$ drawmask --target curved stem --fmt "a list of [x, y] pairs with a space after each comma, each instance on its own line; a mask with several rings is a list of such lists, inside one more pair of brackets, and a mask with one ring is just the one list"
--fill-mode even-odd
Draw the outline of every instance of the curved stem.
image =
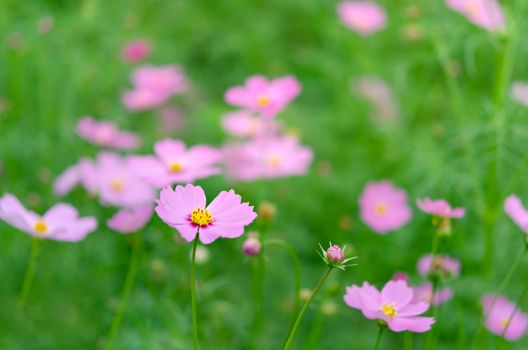
[[198, 336], [197, 315], [196, 298], [195, 275], [195, 270], [196, 250], [199, 238], [199, 231], [194, 240], [192, 249], [191, 266], [191, 290], [192, 312], [192, 320], [193, 342], [193, 346], [195, 350], [199, 349], [198, 348]]
[[132, 239], [132, 251], [127, 274], [120, 298], [118, 309], [114, 317], [108, 338], [106, 349], [112, 349], [125, 312], [129, 296], [133, 288], [140, 259], [140, 238], [138, 233], [134, 233]]
[[380, 345], [383, 332], [385, 328], [385, 326], [381, 326], [380, 324], [379, 329], [379, 330], [376, 342], [374, 348], [374, 350], [378, 350]]
[[40, 238], [36, 237], [33, 237], [32, 241], [30, 257], [29, 260], [24, 279], [21, 291], [19, 301], [23, 309], [25, 307], [33, 282], [36, 270], [37, 262], [38, 257], [40, 249]]
[[310, 296], [299, 313], [293, 326], [290, 332], [283, 349], [285, 350], [289, 349], [293, 342], [293, 340], [301, 322], [303, 317], [306, 310], [310, 304], [314, 297], [320, 289], [329, 275], [333, 268], [331, 265], [320, 280]]

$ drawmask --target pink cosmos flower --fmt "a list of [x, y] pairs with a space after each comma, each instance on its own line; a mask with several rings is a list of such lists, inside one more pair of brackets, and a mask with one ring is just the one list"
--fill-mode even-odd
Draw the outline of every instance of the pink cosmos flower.
[[234, 144], [228, 145], [225, 149], [225, 159], [229, 177], [246, 181], [252, 181], [261, 178], [271, 178], [289, 176], [302, 175], [306, 173], [313, 158], [312, 150], [307, 147], [299, 145], [298, 140], [294, 137], [281, 137], [262, 140], [253, 140], [243, 144]]
[[426, 198], [422, 200], [418, 199], [417, 204], [420, 210], [431, 215], [444, 218], [462, 218], [465, 214], [465, 209], [461, 208], [451, 208], [450, 204], [446, 201], [442, 199], [438, 200], [431, 200], [430, 198]]
[[114, 123], [107, 121], [98, 121], [88, 116], [80, 118], [77, 124], [77, 133], [83, 138], [91, 143], [105, 147], [126, 150], [133, 150], [138, 148], [140, 144], [140, 139], [136, 134], [129, 132], [124, 132], [119, 130]]
[[97, 191], [97, 174], [95, 166], [92, 160], [85, 158], [81, 158], [78, 163], [67, 168], [55, 181], [53, 187], [56, 195], [63, 196], [69, 193], [75, 186], [80, 185], [84, 187], [90, 194], [94, 195]]
[[425, 301], [429, 303], [434, 305], [438, 305], [446, 302], [452, 299], [453, 293], [450, 288], [441, 288], [436, 291], [433, 299], [432, 292], [432, 285], [429, 281], [418, 286], [414, 287], [414, 302]]
[[347, 305], [361, 311], [365, 317], [372, 320], [376, 319], [385, 322], [390, 330], [397, 332], [408, 331], [415, 332], [425, 332], [431, 329], [432, 324], [436, 321], [431, 317], [421, 317], [417, 315], [425, 313], [429, 307], [429, 303], [423, 301], [413, 302], [414, 293], [412, 288], [409, 287], [405, 281], [396, 281], [390, 280], [380, 292], [373, 286], [365, 281], [361, 287], [354, 285], [347, 287], [344, 300]]
[[255, 75], [248, 78], [244, 86], [238, 86], [228, 89], [225, 95], [225, 100], [228, 104], [244, 108], [252, 112], [257, 112], [266, 117], [273, 117], [284, 109], [286, 105], [299, 95], [301, 87], [298, 81], [292, 76], [286, 76], [270, 80], [263, 76], [259, 75]]
[[128, 63], [133, 63], [141, 61], [145, 59], [150, 55], [151, 51], [151, 44], [148, 40], [139, 39], [137, 40], [131, 41], [125, 44], [121, 51], [121, 56], [122, 60]]
[[255, 137], [262, 134], [266, 128], [266, 121], [260, 118], [249, 112], [245, 111], [238, 111], [231, 113], [225, 114], [222, 118], [222, 126], [225, 131], [230, 134], [235, 136], [244, 137]]
[[446, 0], [447, 6], [463, 15], [474, 24], [489, 31], [502, 31], [505, 27], [505, 20], [499, 3], [495, 0]]
[[184, 239], [190, 242], [194, 240], [197, 234], [202, 244], [209, 244], [219, 238], [236, 238], [244, 234], [244, 227], [250, 224], [256, 217], [253, 207], [246, 203], [241, 203], [241, 197], [232, 190], [228, 191], [222, 191], [207, 207], [205, 193], [201, 187], [188, 184], [184, 186], [178, 185], [174, 191], [169, 187], [162, 190], [155, 210], [159, 217], [168, 225], [176, 229]]
[[338, 5], [337, 10], [343, 24], [361, 35], [365, 36], [370, 35], [384, 28], [385, 28], [387, 20], [386, 18], [385, 11], [378, 5], [374, 3], [365, 1], [343, 1]]
[[404, 225], [409, 222], [412, 216], [412, 212], [407, 202], [407, 195], [405, 191], [396, 187], [389, 181], [381, 181], [377, 182], [368, 182], [359, 199], [360, 211], [360, 215], [363, 222], [376, 232], [381, 234], [385, 234], [389, 232], [400, 228]]
[[[481, 304], [483, 308], [484, 312], [487, 316], [485, 323], [486, 328], [493, 333], [500, 336], [504, 333], [504, 338], [509, 341], [515, 341], [524, 335], [528, 330], [528, 315], [518, 308], [516, 311], [516, 305], [504, 297], [491, 294], [486, 294], [481, 300]], [[489, 310], [493, 305], [493, 309]], [[503, 331], [507, 328], [505, 332]]]
[[176, 183], [194, 182], [196, 180], [218, 174], [222, 171], [217, 165], [221, 160], [222, 154], [220, 150], [204, 145], [197, 145], [187, 149], [185, 145], [182, 141], [170, 139], [164, 139], [156, 143], [154, 147], [155, 156], [131, 156], [129, 163], [136, 173], [157, 188], [161, 188]]
[[169, 106], [165, 106], [160, 110], [158, 115], [160, 122], [160, 131], [165, 134], [170, 134], [182, 129], [185, 123], [185, 117], [183, 113], [180, 109], [173, 107]]
[[409, 284], [410, 279], [408, 274], [404, 272], [395, 272], [393, 275], [392, 280], [397, 281], [401, 280], [404, 281]]
[[331, 245], [326, 251], [327, 257], [328, 259], [331, 263], [338, 264], [342, 263], [345, 259], [344, 251], [337, 245]]
[[137, 89], [125, 92], [122, 96], [122, 102], [125, 107], [129, 110], [133, 112], [137, 112], [156, 108], [162, 106], [167, 100], [169, 96], [165, 94], [154, 91], [148, 90], [140, 90]]
[[460, 261], [456, 259], [446, 255], [435, 255], [434, 257], [430, 254], [426, 254], [419, 259], [417, 263], [417, 269], [420, 275], [424, 277], [427, 277], [432, 274], [439, 274], [445, 277], [458, 277], [460, 273]]
[[111, 218], [107, 222], [107, 226], [113, 230], [125, 234], [139, 231], [141, 229], [149, 222], [152, 216], [153, 212], [153, 208], [151, 204], [147, 204], [141, 206], [130, 208], [126, 208], [122, 209], [118, 212]]
[[14, 227], [26, 233], [40, 238], [61, 241], [75, 242], [84, 239], [88, 234], [96, 229], [97, 225], [96, 219], [92, 217], [86, 217], [80, 218], [76, 209], [68, 204], [61, 203], [57, 204], [51, 208], [42, 216], [26, 209], [14, 195], [10, 194], [6, 194], [0, 198], [0, 219]]
[[518, 197], [514, 195], [510, 195], [505, 201], [504, 205], [504, 209], [507, 214], [519, 227], [523, 231], [528, 234], [528, 211], [524, 207], [521, 201]]
[[510, 94], [512, 99], [524, 105], [524, 106], [528, 107], [528, 84], [524, 82], [517, 81], [512, 84], [511, 90]]

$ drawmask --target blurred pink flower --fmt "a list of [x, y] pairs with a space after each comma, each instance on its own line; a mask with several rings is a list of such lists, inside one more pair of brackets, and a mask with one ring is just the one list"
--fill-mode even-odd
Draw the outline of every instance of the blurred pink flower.
[[347, 287], [344, 300], [347, 305], [353, 308], [360, 310], [366, 318], [373, 320], [380, 320], [386, 323], [389, 329], [395, 332], [409, 331], [414, 332], [425, 332], [431, 329], [432, 324], [436, 321], [431, 317], [421, 317], [417, 315], [425, 313], [429, 307], [429, 303], [423, 301], [413, 302], [414, 293], [412, 288], [409, 287], [405, 281], [396, 281], [390, 280], [380, 292], [373, 286], [365, 281], [361, 287], [354, 285]]
[[528, 107], [528, 84], [524, 82], [517, 81], [512, 84], [511, 90], [510, 94], [512, 99], [524, 105], [524, 106]]
[[130, 156], [129, 163], [134, 170], [134, 172], [157, 188], [161, 188], [176, 183], [182, 183], [193, 182], [199, 179], [209, 177], [220, 173], [221, 169], [217, 165], [221, 160], [222, 152], [215, 148], [204, 145], [197, 145], [186, 149], [185, 145], [182, 141], [170, 139], [164, 139], [156, 143], [154, 147], [155, 156]]
[[408, 274], [404, 272], [395, 272], [393, 275], [392, 280], [397, 281], [401, 280], [406, 282], [409, 284], [410, 279]]
[[0, 198], [0, 219], [14, 227], [26, 233], [40, 238], [61, 241], [75, 242], [84, 239], [88, 234], [96, 229], [97, 225], [96, 219], [92, 217], [86, 217], [80, 218], [76, 209], [69, 204], [61, 203], [57, 204], [51, 208], [42, 216], [26, 209], [14, 195], [10, 194], [6, 194]]
[[385, 28], [387, 20], [385, 12], [382, 7], [372, 2], [364, 1], [343, 1], [338, 5], [337, 10], [343, 24], [360, 34], [365, 36], [370, 35], [384, 28]]
[[162, 190], [155, 210], [159, 217], [168, 225], [176, 229], [186, 241], [193, 241], [198, 233], [200, 241], [204, 244], [210, 244], [218, 238], [236, 238], [244, 234], [244, 227], [248, 225], [256, 218], [256, 214], [248, 203], [241, 203], [241, 197], [232, 190], [228, 191], [222, 191], [207, 207], [205, 193], [201, 187], [188, 184], [184, 186], [177, 186], [175, 191], [168, 187]]
[[143, 39], [134, 40], [129, 42], [125, 44], [121, 51], [121, 56], [122, 60], [128, 63], [133, 63], [141, 61], [145, 59], [150, 55], [151, 51], [151, 43], [148, 41]]
[[125, 107], [129, 110], [133, 112], [137, 112], [156, 108], [162, 106], [167, 100], [169, 96], [165, 94], [154, 91], [148, 90], [139, 90], [135, 90], [127, 91], [122, 96], [122, 102]]
[[165, 106], [160, 110], [158, 115], [161, 122], [160, 127], [161, 131], [165, 134], [169, 134], [182, 129], [185, 123], [185, 118], [183, 113], [180, 109], [173, 107], [169, 106]]
[[422, 200], [418, 199], [417, 201], [417, 205], [421, 211], [430, 214], [434, 216], [446, 218], [462, 218], [465, 214], [465, 209], [461, 208], [451, 208], [450, 204], [446, 201], [442, 199], [438, 200], [431, 200], [430, 198], [426, 198]]
[[502, 31], [505, 27], [505, 20], [499, 3], [495, 0], [446, 0], [447, 6], [463, 15], [474, 24], [489, 31]]
[[399, 107], [391, 88], [383, 79], [375, 76], [366, 76], [355, 80], [352, 83], [352, 89], [371, 104], [374, 110], [372, 117], [373, 120], [381, 124], [386, 124], [396, 121], [399, 117]]
[[504, 209], [506, 213], [519, 227], [523, 231], [528, 234], [528, 212], [523, 205], [521, 201], [516, 195], [511, 195], [506, 198], [504, 205]]
[[119, 211], [111, 218], [107, 222], [107, 226], [113, 230], [125, 234], [139, 231], [149, 222], [151, 218], [153, 213], [153, 209], [152, 204], [148, 204], [144, 205], [131, 208], [124, 208]]
[[246, 111], [238, 111], [236, 112], [228, 113], [223, 116], [221, 121], [223, 129], [228, 133], [234, 136], [245, 137], [255, 137], [263, 133], [266, 125], [266, 121], [256, 116], [250, 112]]
[[450, 288], [441, 288], [437, 289], [435, 293], [433, 299], [432, 292], [432, 285], [429, 281], [418, 286], [414, 287], [414, 302], [425, 301], [429, 303], [434, 305], [438, 305], [446, 302], [452, 299], [453, 293]]
[[[503, 296], [491, 294], [486, 294], [481, 300], [481, 304], [485, 314], [487, 314], [485, 325], [488, 330], [494, 334], [501, 336], [504, 332], [504, 338], [509, 341], [514, 341], [522, 337], [528, 330], [528, 314], [524, 313], [521, 309], [516, 309], [516, 305]], [[493, 306], [493, 309], [489, 309]], [[507, 328], [505, 332], [503, 331]]]
[[115, 124], [109, 121], [98, 121], [88, 116], [79, 119], [77, 126], [77, 133], [86, 140], [94, 144], [105, 147], [126, 150], [133, 150], [138, 148], [140, 144], [140, 139], [135, 133], [119, 131]]
[[244, 144], [234, 144], [228, 145], [225, 149], [225, 161], [229, 177], [246, 181], [252, 181], [261, 178], [271, 178], [306, 174], [313, 158], [313, 154], [310, 148], [299, 145], [298, 140], [294, 137], [283, 137], [276, 138], [250, 141]]
[[242, 251], [248, 256], [255, 256], [259, 254], [261, 250], [262, 245], [259, 239], [255, 237], [250, 237], [246, 239], [246, 240], [243, 244]]
[[298, 81], [292, 76], [286, 76], [270, 80], [263, 76], [259, 75], [254, 75], [247, 79], [244, 86], [236, 86], [227, 90], [225, 94], [225, 100], [228, 104], [244, 108], [252, 112], [257, 112], [266, 117], [273, 117], [287, 106], [287, 104], [297, 97], [301, 91], [301, 87]]
[[75, 186], [80, 185], [85, 188], [86, 191], [93, 195], [97, 193], [97, 173], [95, 167], [95, 165], [92, 160], [85, 158], [81, 158], [78, 163], [67, 168], [62, 174], [58, 176], [53, 185], [55, 194], [63, 196], [69, 193]]
[[359, 199], [360, 211], [361, 220], [373, 230], [378, 233], [384, 234], [390, 231], [397, 230], [410, 221], [412, 216], [412, 212], [407, 202], [407, 195], [405, 191], [396, 187], [389, 181], [381, 181], [377, 182], [368, 182]]
[[458, 277], [460, 273], [460, 261], [456, 259], [446, 255], [435, 255], [434, 257], [430, 254], [428, 254], [423, 256], [418, 260], [417, 265], [417, 269], [420, 275], [424, 277], [427, 277], [432, 274], [439, 274], [444, 277]]

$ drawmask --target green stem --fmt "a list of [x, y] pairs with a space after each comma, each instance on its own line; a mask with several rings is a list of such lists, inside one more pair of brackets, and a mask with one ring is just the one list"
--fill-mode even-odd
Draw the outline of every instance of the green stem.
[[404, 349], [407, 350], [412, 350], [413, 348], [413, 333], [409, 331], [406, 331], [404, 335]]
[[33, 282], [36, 270], [37, 260], [39, 255], [40, 249], [40, 241], [41, 239], [37, 237], [33, 237], [32, 242], [30, 256], [23, 283], [19, 300], [23, 309], [25, 307]]
[[484, 315], [475, 334], [471, 343], [472, 344], [471, 348], [474, 348], [475, 344], [481, 333], [483, 329], [483, 325], [487, 319], [491, 311], [494, 307], [497, 300], [498, 295], [501, 295], [506, 287], [509, 283], [515, 272], [522, 261], [525, 255], [528, 250], [528, 245], [525, 245], [520, 253], [514, 261], [502, 282], [501, 283], [498, 290], [495, 295], [490, 306]]
[[293, 326], [291, 330], [284, 346], [283, 350], [289, 349], [293, 342], [293, 340], [302, 320], [304, 314], [314, 297], [320, 289], [329, 275], [333, 268], [331, 265], [320, 280], [308, 299], [299, 313]]
[[383, 332], [385, 328], [385, 326], [381, 326], [380, 324], [379, 329], [379, 330], [376, 342], [374, 348], [374, 350], [378, 350], [381, 343], [381, 340]]
[[127, 274], [120, 298], [118, 309], [114, 317], [107, 341], [106, 349], [113, 349], [115, 340], [125, 312], [129, 296], [133, 288], [140, 260], [140, 238], [138, 233], [134, 233], [132, 237], [132, 251]]
[[199, 236], [199, 228], [196, 235], [194, 240], [192, 249], [191, 268], [191, 289], [192, 311], [192, 319], [193, 341], [193, 346], [195, 350], [199, 349], [198, 348], [198, 337], [197, 314], [196, 298], [195, 275], [195, 271], [196, 249], [198, 244]]

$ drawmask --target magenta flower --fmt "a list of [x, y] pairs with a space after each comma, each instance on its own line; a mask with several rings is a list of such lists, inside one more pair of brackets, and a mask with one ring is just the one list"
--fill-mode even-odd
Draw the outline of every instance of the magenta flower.
[[225, 159], [228, 175], [229, 177], [246, 181], [252, 181], [261, 178], [270, 178], [301, 175], [305, 174], [308, 170], [313, 158], [313, 152], [307, 147], [301, 146], [296, 138], [291, 137], [276, 138], [250, 141], [244, 144], [234, 144], [230, 145], [225, 148]]
[[505, 27], [505, 20], [499, 3], [495, 0], [446, 0], [447, 6], [465, 16], [469, 21], [478, 26], [489, 31], [502, 31]]
[[155, 156], [134, 156], [130, 157], [129, 163], [136, 173], [157, 188], [165, 187], [175, 183], [184, 183], [191, 182], [218, 174], [222, 171], [217, 165], [221, 160], [223, 154], [220, 150], [204, 145], [197, 145], [187, 149], [185, 145], [182, 141], [169, 139], [164, 139], [156, 143], [154, 147]]
[[528, 84], [524, 82], [517, 81], [512, 84], [510, 95], [512, 99], [518, 102], [527, 107], [528, 107]]
[[292, 76], [286, 76], [270, 80], [263, 76], [259, 75], [248, 77], [244, 86], [237, 86], [229, 89], [225, 95], [225, 100], [228, 104], [244, 108], [250, 111], [259, 113], [266, 117], [273, 117], [284, 109], [286, 105], [299, 95], [301, 87], [298, 81]]
[[[483, 308], [484, 312], [487, 316], [485, 323], [486, 328], [492, 333], [501, 336], [504, 332], [504, 338], [509, 341], [514, 341], [522, 337], [528, 330], [528, 315], [518, 308], [516, 311], [516, 305], [504, 297], [499, 295], [487, 294], [481, 300], [481, 304]], [[493, 306], [493, 309], [489, 309]]]
[[431, 200], [430, 198], [426, 198], [422, 200], [418, 199], [417, 201], [417, 205], [421, 211], [432, 215], [437, 217], [446, 218], [462, 218], [465, 214], [465, 209], [461, 208], [451, 208], [450, 204], [446, 201], [442, 199], [438, 200]]
[[528, 212], [523, 205], [521, 201], [518, 197], [514, 195], [510, 195], [510, 196], [506, 198], [504, 205], [504, 209], [506, 213], [518, 226], [523, 232], [528, 233]]
[[330, 262], [340, 264], [338, 263], [342, 263], [345, 259], [344, 252], [340, 247], [336, 245], [331, 245], [326, 251], [327, 257]]
[[114, 123], [107, 121], [98, 121], [89, 116], [80, 118], [77, 124], [77, 133], [86, 140], [94, 144], [105, 147], [126, 150], [133, 150], [138, 148], [140, 144], [140, 139], [136, 134], [129, 132], [125, 132], [118, 130]]
[[425, 301], [433, 305], [438, 305], [446, 302], [452, 299], [453, 293], [450, 288], [440, 288], [436, 290], [433, 298], [432, 291], [432, 284], [429, 282], [427, 282], [413, 288], [414, 292], [414, 302]]
[[236, 238], [244, 234], [244, 227], [248, 225], [256, 218], [256, 214], [248, 203], [241, 203], [241, 197], [232, 190], [228, 191], [222, 191], [207, 207], [205, 193], [201, 187], [188, 184], [184, 186], [178, 185], [174, 191], [169, 186], [162, 190], [155, 210], [159, 217], [168, 225], [176, 229], [185, 240], [192, 241], [198, 236], [202, 244], [209, 244], [219, 238]]
[[460, 273], [460, 261], [456, 259], [446, 255], [435, 255], [434, 257], [430, 254], [428, 254], [423, 256], [418, 260], [417, 265], [417, 269], [420, 275], [424, 277], [427, 277], [431, 275], [439, 275], [442, 277], [458, 277]]
[[26, 209], [14, 195], [10, 194], [6, 194], [0, 198], [0, 219], [20, 230], [31, 235], [44, 239], [73, 242], [79, 241], [85, 238], [88, 234], [96, 229], [97, 225], [96, 219], [92, 217], [86, 217], [80, 218], [76, 209], [69, 204], [61, 203], [57, 204], [51, 208], [42, 216]]
[[361, 35], [365, 36], [370, 35], [385, 28], [387, 20], [386, 18], [385, 11], [378, 5], [374, 3], [365, 1], [343, 1], [338, 5], [337, 10], [343, 24]]
[[148, 204], [140, 206], [131, 208], [123, 208], [107, 221], [107, 226], [113, 230], [124, 234], [136, 232], [143, 228], [150, 220], [152, 216], [153, 212], [153, 208], [151, 204]]
[[384, 234], [390, 231], [397, 230], [410, 221], [412, 216], [412, 212], [407, 202], [407, 195], [405, 191], [396, 187], [389, 181], [381, 181], [377, 182], [368, 182], [359, 199], [360, 211], [361, 220], [377, 233]]
[[412, 288], [409, 287], [405, 281], [396, 281], [390, 280], [380, 292], [373, 286], [365, 281], [361, 287], [354, 285], [347, 287], [344, 300], [347, 305], [353, 308], [360, 310], [366, 318], [373, 320], [380, 320], [387, 324], [388, 328], [395, 332], [409, 331], [414, 332], [425, 332], [431, 329], [432, 324], [436, 321], [431, 317], [421, 317], [417, 315], [425, 313], [429, 307], [429, 303], [423, 301], [413, 302], [414, 293]]
[[53, 187], [56, 195], [63, 196], [69, 193], [72, 189], [78, 185], [80, 185], [85, 188], [85, 190], [91, 194], [97, 194], [97, 174], [95, 166], [92, 160], [85, 158], [81, 158], [78, 163], [67, 168], [55, 181]]
[[151, 51], [151, 45], [149, 41], [141, 39], [131, 41], [125, 44], [121, 51], [121, 56], [122, 60], [128, 63], [135, 63], [141, 61], [145, 59], [150, 55]]

